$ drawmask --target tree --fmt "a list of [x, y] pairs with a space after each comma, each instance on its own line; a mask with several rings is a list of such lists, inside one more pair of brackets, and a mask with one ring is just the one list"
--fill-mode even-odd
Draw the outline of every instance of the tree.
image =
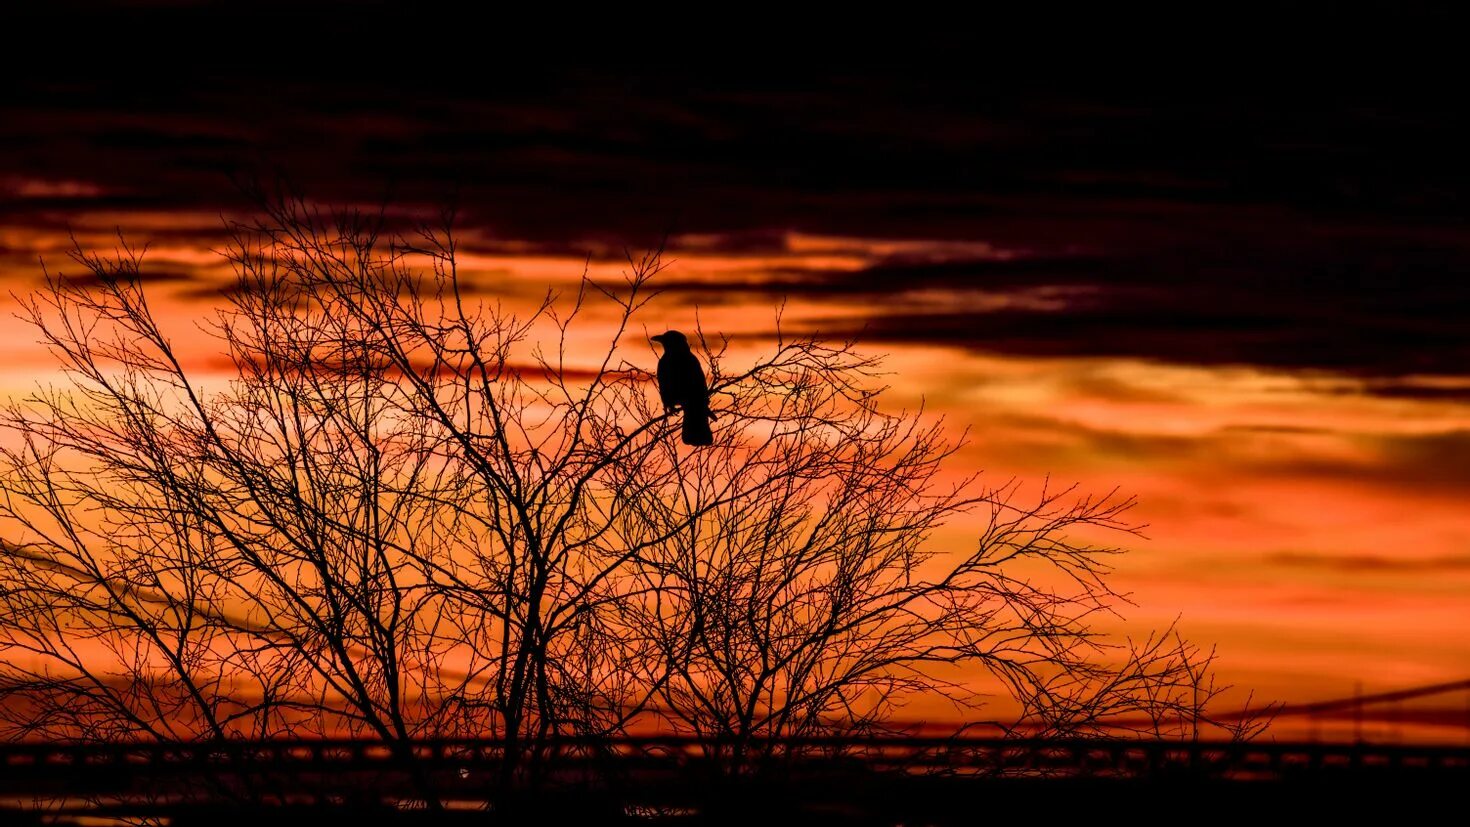
[[[189, 740], [341, 734], [379, 739], [407, 757], [414, 738], [470, 734], [504, 740], [504, 785], [534, 783], [547, 745], [564, 734], [599, 739], [651, 722], [704, 736], [736, 772], [764, 739], [881, 729], [905, 696], [933, 691], [972, 704], [950, 667], [972, 665], [995, 675], [1049, 733], [1088, 733], [1123, 711], [1155, 728], [1196, 724], [1210, 695], [1201, 652], [1175, 637], [1156, 638], [1133, 653], [1106, 648], [1087, 623], [1118, 600], [1103, 580], [1113, 549], [1072, 539], [1075, 527], [1130, 532], [1127, 499], [1050, 491], [1023, 505], [1014, 485], [943, 484], [938, 472], [958, 447], [924, 412], [882, 412], [879, 365], [850, 343], [781, 336], [765, 357], [732, 367], [725, 342], [696, 337], [710, 376], [716, 445], [683, 447], [651, 384], [651, 355], [631, 333], [662, 264], [658, 252], [629, 260], [623, 283], [602, 285], [584, 275], [573, 295], [548, 294], [532, 313], [514, 314], [490, 302], [459, 274], [451, 224], [389, 233], [381, 216], [324, 211], [289, 198], [264, 201], [261, 220], [236, 226], [227, 256], [237, 280], [207, 331], [229, 363], [227, 386], [198, 381], [147, 303], [144, 250], [74, 251], [83, 278], [55, 274], [22, 305], [67, 377], [5, 407], [0, 454], [0, 717], [9, 738]], [[946, 519], [980, 508], [990, 519], [973, 549], [940, 554], [930, 536]], [[594, 365], [571, 362], [567, 346], [590, 309], [605, 316], [606, 347]], [[1020, 577], [1021, 564], [1060, 575], [1048, 581]]]

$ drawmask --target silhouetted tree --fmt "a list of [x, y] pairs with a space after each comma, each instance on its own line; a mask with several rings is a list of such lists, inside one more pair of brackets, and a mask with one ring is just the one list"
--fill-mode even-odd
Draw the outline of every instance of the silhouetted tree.
[[[0, 712], [7, 736], [121, 741], [347, 734], [383, 740], [408, 761], [413, 738], [474, 735], [504, 739], [504, 785], [534, 783], [545, 747], [557, 735], [612, 736], [643, 720], [706, 736], [732, 772], [750, 765], [756, 739], [881, 729], [907, 695], [933, 692], [973, 705], [955, 667], [974, 666], [997, 678], [1048, 733], [1090, 733], [1123, 712], [1157, 731], [1196, 724], [1210, 695], [1206, 656], [1171, 635], [1134, 650], [1106, 647], [1087, 620], [1117, 601], [1103, 579], [1112, 548], [1074, 540], [1072, 528], [1129, 531], [1126, 500], [1047, 491], [1023, 504], [1015, 486], [943, 481], [939, 469], [957, 448], [923, 412], [883, 413], [876, 362], [847, 343], [781, 336], [765, 357], [733, 367], [723, 345], [697, 335], [716, 417], [712, 447], [686, 448], [651, 379], [652, 352], [633, 328], [661, 265], [658, 253], [629, 261], [623, 282], [604, 285], [584, 276], [572, 295], [549, 294], [529, 313], [508, 312], [458, 272], [454, 238], [443, 227], [389, 234], [378, 216], [322, 212], [297, 199], [269, 200], [259, 222], [236, 226], [228, 257], [237, 279], [207, 331], [228, 363], [228, 381], [198, 379], [147, 303], [141, 250], [74, 254], [86, 277], [54, 275], [22, 304], [66, 374], [64, 387], [45, 386], [6, 407], [0, 449]], [[947, 519], [980, 508], [989, 520], [973, 548], [939, 550], [931, 535]], [[590, 366], [567, 356], [575, 328], [592, 307], [607, 345]]]
[[[649, 631], [669, 672], [657, 695], [669, 726], [698, 735], [732, 772], [760, 765], [752, 746], [781, 749], [788, 738], [887, 732], [898, 708], [918, 695], [941, 696], [972, 712], [982, 701], [969, 682], [979, 670], [997, 679], [1024, 710], [1005, 727], [1027, 735], [1076, 736], [1118, 732], [1120, 726], [1173, 737], [1194, 733], [1215, 690], [1209, 676], [1210, 656], [1168, 630], [1135, 647], [1109, 644], [1093, 631], [1089, 619], [1120, 602], [1104, 580], [1115, 547], [1081, 542], [1077, 531], [1137, 533], [1125, 516], [1133, 500], [1043, 488], [1027, 500], [1016, 482], [985, 488], [976, 476], [946, 482], [940, 472], [960, 444], [946, 439], [943, 424], [914, 413], [885, 414], [879, 409], [874, 360], [857, 355], [851, 344], [781, 339], [774, 358], [755, 371], [726, 376], [720, 350], [707, 353], [723, 401], [719, 450], [687, 453], [668, 443], [627, 471], [626, 498], [636, 517], [621, 524], [645, 591], [659, 599], [621, 604], [636, 619], [622, 627]], [[933, 532], [953, 517], [979, 509], [985, 529], [972, 547], [944, 550], [934, 542]]]

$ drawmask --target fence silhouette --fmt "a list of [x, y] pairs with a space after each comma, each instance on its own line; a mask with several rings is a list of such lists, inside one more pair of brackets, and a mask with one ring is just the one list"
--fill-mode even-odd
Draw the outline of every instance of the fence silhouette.
[[[731, 789], [709, 755], [729, 746], [680, 736], [597, 741], [568, 739], [551, 744], [546, 759], [548, 788], [556, 789], [557, 806], [582, 807], [583, 821], [597, 823], [601, 813], [701, 813], [732, 806], [806, 808], [807, 812], [846, 807], [862, 812], [887, 807], [900, 820], [916, 806], [932, 824], [965, 823], [977, 798], [1020, 808], [1038, 800], [1073, 802], [1057, 806], [1124, 806], [1142, 794], [1155, 801], [1204, 797], [1245, 812], [1276, 805], [1283, 794], [1314, 802], [1353, 799], [1367, 791], [1418, 790], [1416, 800], [1451, 800], [1470, 784], [1470, 747], [1114, 739], [1044, 740], [977, 738], [822, 738], [758, 742], [747, 769], [776, 769], [754, 784]], [[0, 822], [42, 824], [60, 817], [159, 817], [178, 825], [319, 823], [324, 807], [362, 813], [381, 823], [426, 806], [415, 783], [428, 779], [440, 800], [464, 818], [508, 806], [495, 787], [504, 752], [499, 740], [420, 740], [399, 751], [378, 741], [322, 740], [104, 745], [13, 744], [0, 747]]]
[[[916, 738], [830, 738], [755, 740], [746, 744], [753, 764], [801, 767], [852, 766], [874, 771], [985, 773], [1144, 777], [1163, 772], [1205, 772], [1223, 776], [1276, 777], [1284, 774], [1349, 769], [1418, 769], [1465, 772], [1470, 781], [1470, 747], [1306, 742], [1108, 739]], [[311, 740], [89, 745], [20, 743], [0, 746], [0, 787], [64, 772], [73, 789], [85, 787], [90, 777], [102, 780], [128, 773], [168, 776], [250, 774], [326, 774], [395, 769], [408, 763], [462, 777], [500, 767], [504, 743], [488, 739], [422, 740], [400, 751], [378, 740]], [[551, 742], [543, 760], [548, 766], [569, 774], [611, 767], [633, 772], [696, 767], [713, 762], [716, 752], [728, 763], [728, 750], [719, 742], [676, 735], [595, 740], [569, 738]]]

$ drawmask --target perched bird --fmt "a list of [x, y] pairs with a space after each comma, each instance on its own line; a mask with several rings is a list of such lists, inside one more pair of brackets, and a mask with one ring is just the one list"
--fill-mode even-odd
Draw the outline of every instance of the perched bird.
[[709, 423], [711, 417], [706, 380], [700, 363], [690, 349], [686, 337], [678, 331], [672, 330], [653, 336], [651, 340], [663, 344], [664, 352], [657, 364], [657, 375], [660, 397], [667, 413], [682, 408], [684, 415], [682, 426], [682, 440], [686, 445], [699, 446], [712, 445], [713, 439]]

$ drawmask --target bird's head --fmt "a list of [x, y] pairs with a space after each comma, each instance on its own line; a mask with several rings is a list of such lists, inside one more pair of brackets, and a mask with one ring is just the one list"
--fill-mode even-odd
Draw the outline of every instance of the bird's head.
[[670, 330], [663, 333], [650, 337], [651, 341], [659, 342], [667, 349], [677, 350], [682, 349], [687, 350], [689, 346], [685, 335], [678, 331]]

